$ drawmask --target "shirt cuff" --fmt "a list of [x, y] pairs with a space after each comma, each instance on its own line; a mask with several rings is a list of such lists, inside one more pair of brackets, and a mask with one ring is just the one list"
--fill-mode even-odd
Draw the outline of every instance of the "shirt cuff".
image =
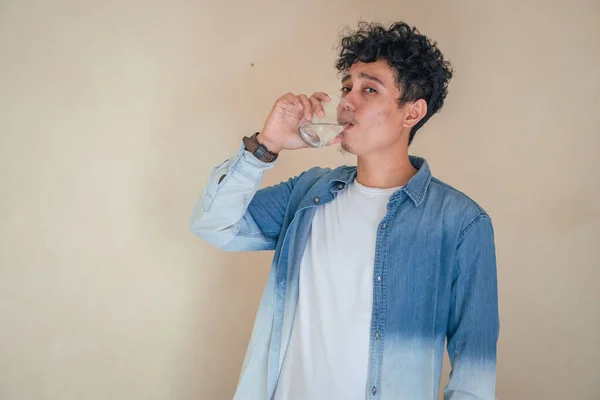
[[256, 180], [262, 179], [263, 173], [268, 170], [274, 167], [276, 161], [268, 163], [262, 161], [257, 158], [251, 153], [245, 149], [243, 142], [241, 143], [236, 159], [236, 160], [232, 166], [232, 169], [242, 173]]

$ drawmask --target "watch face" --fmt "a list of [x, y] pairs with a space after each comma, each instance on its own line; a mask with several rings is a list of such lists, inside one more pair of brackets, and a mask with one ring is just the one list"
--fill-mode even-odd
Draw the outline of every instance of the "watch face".
[[255, 156], [260, 159], [263, 159], [266, 154], [266, 149], [264, 146], [260, 145], [259, 146], [255, 152], [254, 153]]
[[278, 155], [270, 152], [267, 148], [261, 145], [256, 138], [257, 134], [255, 134], [251, 137], [244, 137], [243, 140], [246, 150], [253, 154], [256, 158], [263, 162], [272, 162], [277, 159]]

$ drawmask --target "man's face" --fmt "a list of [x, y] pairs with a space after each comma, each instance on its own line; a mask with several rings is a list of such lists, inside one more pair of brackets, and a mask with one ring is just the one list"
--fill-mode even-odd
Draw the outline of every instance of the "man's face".
[[359, 156], [374, 154], [392, 147], [406, 146], [407, 140], [403, 131], [403, 126], [402, 122], [405, 116], [405, 107], [398, 107], [400, 92], [395, 82], [393, 70], [384, 60], [371, 63], [356, 62], [342, 80], [342, 96], [350, 105], [354, 112], [355, 124], [348, 126], [340, 136], [343, 150]]

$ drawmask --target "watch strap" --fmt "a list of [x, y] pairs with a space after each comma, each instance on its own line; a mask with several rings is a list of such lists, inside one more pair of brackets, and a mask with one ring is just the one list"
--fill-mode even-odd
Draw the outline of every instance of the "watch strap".
[[278, 155], [277, 153], [270, 152], [267, 148], [258, 142], [257, 138], [259, 131], [250, 137], [244, 137], [243, 142], [246, 150], [253, 154], [258, 160], [268, 163], [273, 162], [277, 159]]

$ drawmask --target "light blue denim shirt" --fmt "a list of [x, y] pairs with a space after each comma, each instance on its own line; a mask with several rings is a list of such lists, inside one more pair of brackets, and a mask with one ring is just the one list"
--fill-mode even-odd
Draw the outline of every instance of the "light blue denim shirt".
[[[452, 367], [449, 384], [445, 389], [445, 400], [495, 400], [496, 350], [499, 329], [496, 262], [492, 223], [485, 211], [465, 195], [433, 177], [425, 159], [410, 157], [418, 172], [405, 186], [390, 197], [385, 217], [381, 220], [377, 231], [375, 257], [373, 268], [373, 301], [366, 399], [405, 400], [436, 400], [439, 389], [443, 355], [446, 343]], [[274, 250], [274, 256], [259, 308], [234, 400], [270, 400], [274, 393], [290, 336], [299, 293], [299, 269], [316, 209], [336, 198], [356, 176], [356, 167], [344, 166], [335, 169], [313, 168], [278, 185], [258, 190], [264, 172], [274, 166], [255, 159], [242, 145], [237, 155], [213, 169], [204, 193], [194, 207], [190, 221], [192, 232], [221, 249], [231, 251]]]

